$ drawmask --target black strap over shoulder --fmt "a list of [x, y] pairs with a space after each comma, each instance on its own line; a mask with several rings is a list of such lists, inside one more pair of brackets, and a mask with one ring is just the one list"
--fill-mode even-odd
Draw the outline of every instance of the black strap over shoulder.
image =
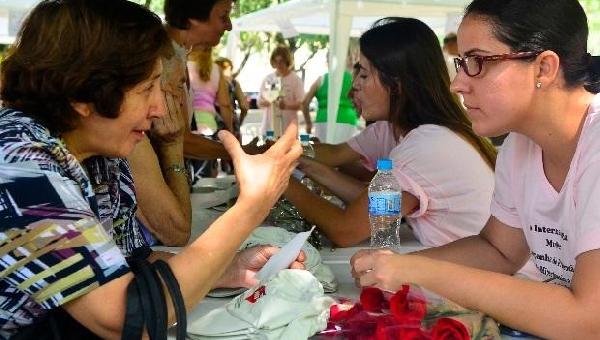
[[161, 259], [154, 262], [154, 266], [160, 274], [169, 291], [173, 304], [177, 321], [177, 339], [182, 340], [186, 338], [187, 319], [184, 300], [180, 290], [180, 286], [169, 265]]
[[[159, 260], [151, 265], [142, 255], [128, 261], [135, 276], [127, 288], [127, 295], [125, 321], [122, 332], [122, 339], [132, 340], [141, 338], [146, 325], [150, 339], [162, 340], [167, 338], [168, 316], [162, 281], [169, 291], [172, 300], [177, 321], [176, 332], [177, 340], [185, 340], [187, 325], [186, 313], [184, 301], [179, 285], [170, 267], [166, 262]], [[57, 308], [49, 312], [48, 317], [30, 326], [21, 328], [11, 339], [34, 339], [45, 340], [77, 339], [94, 340], [100, 338], [75, 320], [63, 308]]]
[[140, 339], [145, 325], [150, 339], [167, 339], [167, 310], [161, 277], [170, 293], [172, 299], [177, 320], [177, 340], [185, 339], [187, 325], [184, 302], [179, 285], [169, 266], [165, 261], [157, 260], [158, 264], [151, 264], [147, 261], [137, 258], [129, 263], [135, 276], [127, 288], [127, 301], [125, 323], [123, 328], [122, 339]]

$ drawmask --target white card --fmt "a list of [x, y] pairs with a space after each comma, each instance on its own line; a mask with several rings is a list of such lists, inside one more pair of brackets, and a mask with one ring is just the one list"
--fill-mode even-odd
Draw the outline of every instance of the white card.
[[257, 272], [256, 276], [259, 281], [263, 282], [275, 276], [280, 270], [288, 268], [295, 260], [300, 252], [304, 244], [316, 226], [313, 226], [310, 231], [303, 232], [299, 233], [276, 253], [271, 257], [259, 272]]

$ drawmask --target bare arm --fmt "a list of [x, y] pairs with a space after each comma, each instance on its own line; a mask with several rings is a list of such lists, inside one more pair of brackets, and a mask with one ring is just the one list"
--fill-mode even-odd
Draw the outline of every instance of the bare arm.
[[149, 137], [138, 144], [128, 158], [135, 184], [139, 210], [138, 214], [155, 237], [167, 245], [185, 245], [189, 239], [191, 224], [191, 209], [188, 182], [184, 172], [172, 172], [173, 168], [184, 168], [183, 155], [183, 135], [186, 128], [186, 113], [174, 101], [172, 96], [165, 96], [167, 115], [153, 121]]
[[[248, 235], [266, 216], [270, 208], [285, 189], [290, 175], [302, 150], [296, 138], [297, 130], [296, 124], [292, 124], [281, 139], [264, 154], [251, 156], [243, 153], [234, 136], [224, 132], [220, 133], [234, 161], [237, 177], [240, 184], [240, 194], [236, 204], [212, 224], [206, 232], [180, 253], [167, 260], [178, 280], [188, 312], [198, 303], [227, 269], [239, 245]], [[103, 338], [118, 338], [124, 321], [126, 294], [126, 287], [132, 278], [132, 274], [128, 274], [103, 285], [67, 304], [64, 309], [85, 326]], [[170, 299], [168, 299], [168, 313], [170, 322], [174, 321], [174, 314]]]
[[227, 130], [233, 132], [233, 114], [234, 114], [227, 81], [223, 75], [221, 70], [219, 74], [220, 75], [217, 93], [217, 103], [219, 107], [219, 114], [223, 120], [224, 123]]
[[183, 166], [182, 144], [170, 144], [157, 147], [156, 154], [147, 138], [138, 144], [128, 159], [130, 164], [136, 188], [136, 194], [139, 209], [147, 222], [147, 226], [155, 237], [167, 246], [181, 246], [186, 244], [189, 240], [191, 224], [191, 209], [188, 180], [184, 173], [167, 170], [171, 166]]
[[377, 171], [371, 171], [366, 168], [360, 161], [355, 161], [345, 164], [341, 165], [337, 167], [338, 171], [356, 179], [363, 182], [370, 182]]
[[342, 247], [346, 247], [354, 245], [370, 237], [370, 231], [368, 217], [366, 209], [367, 205], [367, 199], [366, 194], [361, 196], [356, 200], [349, 204], [346, 209], [342, 209], [306, 189], [306, 187], [292, 178], [284, 196], [294, 204], [294, 205], [308, 221], [317, 225], [330, 240], [337, 245]]
[[240, 126], [242, 125], [245, 118], [249, 109], [248, 105], [248, 101], [238, 81], [233, 80], [235, 95], [237, 101], [240, 108]]
[[507, 274], [513, 274], [523, 266], [529, 257], [529, 249], [521, 229], [513, 228], [504, 224], [492, 216], [488, 221], [480, 234], [458, 240], [443, 246], [427, 249], [417, 252], [418, 255], [423, 255], [435, 259], [448, 261], [463, 265], [481, 269], [495, 271]]
[[192, 134], [189, 130], [185, 132], [184, 137], [183, 153], [186, 158], [189, 158], [201, 160], [224, 158], [229, 158], [229, 156], [221, 143], [198, 135]]
[[[383, 259], [377, 261], [374, 271], [390, 270], [400, 280], [417, 284], [452, 300], [468, 308], [478, 310], [509, 326], [549, 339], [597, 339], [600, 335], [600, 326], [598, 319], [600, 308], [600, 292], [597, 288], [597, 284], [600, 279], [600, 250], [595, 250], [578, 255], [571, 289], [556, 284], [524, 280], [509, 275], [467, 267], [453, 263], [415, 255], [388, 255], [387, 265], [378, 266]], [[365, 284], [371, 280], [365, 279]]]
[[589, 251], [578, 256], [571, 289], [555, 284], [518, 279], [509, 275], [519, 269], [528, 256], [528, 249], [522, 231], [507, 226], [492, 217], [480, 235], [457, 241], [445, 246], [408, 255], [400, 255], [389, 252], [360, 251], [352, 257], [353, 275], [364, 285], [374, 285], [394, 291], [403, 283], [408, 282], [420, 285], [471, 309], [479, 310], [504, 324], [548, 339], [583, 338], [597, 338], [600, 334], [600, 325], [596, 317], [600, 311], [600, 291], [596, 288], [600, 278], [600, 250]]
[[314, 143], [315, 155], [316, 153], [315, 159], [321, 163], [329, 166], [336, 167], [345, 164], [352, 163], [356, 161], [360, 160], [360, 154], [353, 150], [347, 143], [338, 144]]
[[[348, 204], [344, 209], [340, 208], [306, 189], [305, 187], [294, 179], [291, 179], [288, 188], [285, 193], [285, 197], [293, 203], [305, 218], [319, 227], [329, 239], [337, 245], [342, 247], [346, 247], [354, 245], [370, 237], [370, 229], [368, 213], [368, 193], [365, 187], [358, 197]], [[418, 200], [408, 193], [403, 193], [406, 198], [403, 198], [402, 209], [403, 214], [415, 209], [415, 203], [418, 208]]]
[[355, 200], [363, 191], [367, 187], [368, 183], [363, 182], [340, 172], [333, 168], [306, 157], [301, 157], [300, 164], [300, 169], [309, 177], [325, 187], [345, 202], [349, 202]]
[[307, 126], [306, 129], [307, 133], [311, 133], [312, 129], [312, 122], [310, 117], [309, 106], [317, 91], [320, 86], [323, 77], [319, 77], [311, 86], [307, 93], [305, 95], [302, 102], [302, 112]]

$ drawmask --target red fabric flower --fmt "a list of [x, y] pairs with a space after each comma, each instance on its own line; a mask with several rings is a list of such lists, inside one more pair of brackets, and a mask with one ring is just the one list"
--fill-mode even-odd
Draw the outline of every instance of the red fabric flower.
[[403, 285], [402, 289], [394, 294], [390, 300], [390, 309], [393, 315], [400, 324], [416, 324], [420, 323], [426, 314], [426, 303], [423, 299], [413, 296], [409, 296], [409, 285]]
[[454, 319], [450, 318], [439, 318], [433, 326], [431, 331], [433, 340], [469, 340], [470, 336], [469, 332], [464, 324]]
[[362, 289], [360, 296], [360, 302], [364, 309], [365, 310], [371, 312], [382, 312], [383, 308], [387, 307], [386, 301], [384, 297], [383, 291], [377, 288], [373, 287], [366, 287]]

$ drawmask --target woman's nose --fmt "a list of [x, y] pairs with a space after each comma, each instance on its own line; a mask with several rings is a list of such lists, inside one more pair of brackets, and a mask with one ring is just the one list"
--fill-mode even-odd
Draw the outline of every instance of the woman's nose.
[[458, 94], [461, 93], [467, 92], [468, 83], [468, 79], [464, 78], [469, 78], [463, 70], [462, 68], [459, 68], [456, 74], [452, 80], [451, 78], [450, 89], [451, 91]]
[[164, 98], [163, 93], [159, 86], [157, 86], [153, 91], [152, 97], [152, 101], [150, 107], [150, 114], [151, 118], [160, 118], [166, 115], [167, 112]]

